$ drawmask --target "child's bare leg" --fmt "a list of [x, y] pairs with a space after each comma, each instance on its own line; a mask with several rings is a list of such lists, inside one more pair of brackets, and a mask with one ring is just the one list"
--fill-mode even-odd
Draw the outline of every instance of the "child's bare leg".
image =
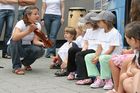
[[124, 74], [127, 70], [128, 64], [131, 62], [129, 58], [128, 60], [124, 60], [123, 64], [122, 62], [121, 72], [120, 70], [120, 76], [123, 72]]
[[128, 77], [127, 73], [123, 73], [123, 75], [122, 73], [119, 80], [119, 84], [118, 91], [117, 93], [125, 93], [123, 85], [124, 80], [127, 78], [128, 78]]
[[62, 60], [58, 54], [58, 59], [57, 63], [60, 64], [62, 64]]
[[115, 62], [111, 61], [109, 62], [112, 74], [114, 84], [114, 88], [117, 92], [119, 83], [120, 69], [113, 63]]
[[[132, 88], [135, 86], [132, 86], [133, 78], [134, 77], [128, 77], [130, 78], [126, 78], [123, 82], [123, 87], [126, 93], [133, 93], [132, 90]], [[134, 93], [136, 93], [135, 91]]]
[[140, 93], [140, 72], [139, 72], [134, 76], [132, 85], [133, 87], [133, 92], [131, 93]]
[[67, 62], [62, 62], [61, 67], [61, 69], [66, 69], [67, 67]]
[[[121, 75], [127, 71], [127, 67], [130, 62], [130, 59], [126, 60], [125, 60], [122, 65], [120, 73], [120, 77]], [[120, 91], [122, 91], [122, 81], [120, 81], [121, 77], [119, 79], [118, 91], [118, 92], [119, 93], [126, 93], [124, 92], [119, 92]]]

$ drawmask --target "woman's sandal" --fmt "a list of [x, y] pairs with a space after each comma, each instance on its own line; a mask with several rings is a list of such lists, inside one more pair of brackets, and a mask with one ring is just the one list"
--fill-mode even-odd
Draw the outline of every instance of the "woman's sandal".
[[31, 66], [26, 66], [23, 68], [27, 71], [31, 71], [32, 70]]
[[86, 79], [82, 80], [79, 80], [75, 83], [78, 85], [88, 85], [92, 83], [92, 80], [90, 79]]
[[13, 70], [13, 74], [14, 73], [18, 75], [24, 75], [26, 73], [23, 71], [24, 70], [20, 68], [18, 69]]

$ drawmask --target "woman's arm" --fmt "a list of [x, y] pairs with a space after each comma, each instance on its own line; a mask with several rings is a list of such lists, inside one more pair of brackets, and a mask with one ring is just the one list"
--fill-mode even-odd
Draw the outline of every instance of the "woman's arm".
[[32, 32], [36, 29], [36, 25], [35, 24], [31, 24], [27, 29], [26, 31], [21, 31], [21, 29], [20, 29], [16, 27], [15, 27], [13, 32], [12, 35], [12, 40], [15, 41], [21, 40], [21, 39]]
[[64, 0], [61, 0], [60, 6], [61, 4], [60, 8], [61, 6], [60, 10], [61, 8], [61, 24], [65, 23], [64, 22], [64, 13], [65, 7]]
[[47, 6], [46, 2], [43, 2], [43, 0], [42, 1], [42, 6], [41, 15], [41, 19], [45, 18], [44, 17], [44, 16]]
[[18, 2], [18, 0], [0, 0], [0, 3], [7, 4], [17, 4]]
[[18, 0], [19, 5], [23, 6], [30, 5], [35, 5], [37, 1], [38, 0]]

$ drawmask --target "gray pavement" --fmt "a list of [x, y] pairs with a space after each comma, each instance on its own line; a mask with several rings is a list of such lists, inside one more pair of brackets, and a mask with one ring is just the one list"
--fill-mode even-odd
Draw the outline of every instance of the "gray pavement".
[[105, 90], [101, 89], [103, 88], [97, 89], [92, 89], [88, 86], [90, 85], [76, 85], [75, 83], [75, 79], [74, 81], [70, 81], [65, 78], [67, 77], [55, 77], [54, 73], [56, 70], [49, 69], [49, 65], [51, 60], [47, 58], [43, 57], [37, 60], [36, 61], [32, 66], [33, 70], [29, 72], [29, 71], [24, 74], [26, 75], [17, 75], [13, 73], [11, 67], [12, 69], [11, 59], [5, 59], [1, 58], [1, 51], [0, 54], [0, 66], [2, 66], [5, 68], [0, 68], [0, 93], [105, 93]]

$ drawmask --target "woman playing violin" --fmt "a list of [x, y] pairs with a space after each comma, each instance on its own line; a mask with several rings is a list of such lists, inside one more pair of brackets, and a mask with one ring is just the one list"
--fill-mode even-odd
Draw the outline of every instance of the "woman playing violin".
[[[43, 47], [45, 47], [45, 45], [44, 43], [40, 41], [40, 39], [34, 32], [35, 30], [40, 31], [41, 31], [41, 26], [38, 22], [39, 18], [39, 10], [38, 8], [34, 6], [29, 6], [31, 7], [28, 7], [24, 10], [23, 19], [19, 21], [18, 21], [13, 30], [13, 31], [10, 41], [9, 39], [8, 50], [7, 48], [8, 53], [12, 58], [12, 60], [13, 72], [18, 75], [23, 75], [25, 70], [28, 71], [32, 70], [31, 65], [31, 64], [35, 62], [36, 59], [42, 57], [45, 51]], [[24, 65], [24, 69], [22, 69], [22, 64]], [[22, 60], [20, 59], [23, 58]]]

